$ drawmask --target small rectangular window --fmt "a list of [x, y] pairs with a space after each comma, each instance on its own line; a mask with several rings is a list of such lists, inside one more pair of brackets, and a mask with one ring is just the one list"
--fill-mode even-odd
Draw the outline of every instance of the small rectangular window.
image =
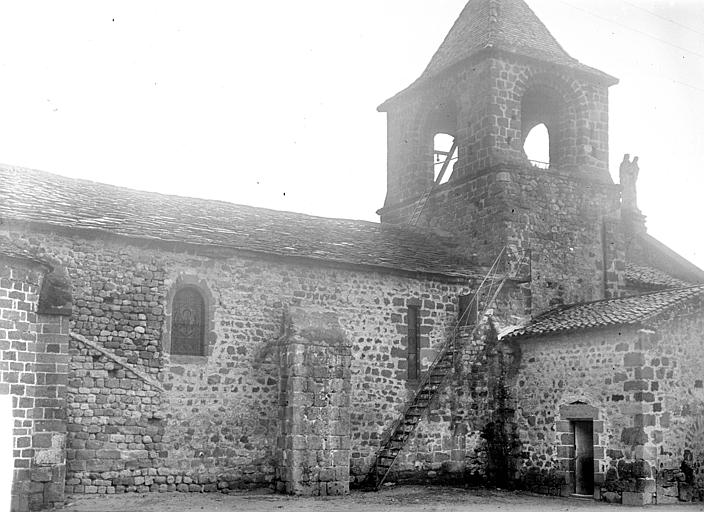
[[407, 315], [408, 329], [408, 337], [407, 335], [408, 345], [407, 359], [408, 367], [408, 380], [417, 380], [419, 377], [419, 365], [420, 361], [419, 338], [419, 319], [420, 321], [419, 308], [416, 306], [409, 306]]

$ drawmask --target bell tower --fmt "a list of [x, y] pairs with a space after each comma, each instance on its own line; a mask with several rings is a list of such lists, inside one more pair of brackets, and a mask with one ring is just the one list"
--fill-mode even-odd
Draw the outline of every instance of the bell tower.
[[[448, 231], [457, 237], [466, 253], [487, 264], [507, 245], [515, 250], [532, 249], [533, 281], [530, 288], [537, 311], [561, 302], [573, 302], [599, 299], [618, 287], [608, 282], [618, 278], [614, 273], [619, 251], [605, 241], [613, 215], [617, 215], [620, 193], [608, 170], [608, 88], [619, 81], [570, 57], [523, 0], [470, 0], [421, 76], [408, 87], [383, 103], [377, 110], [387, 113], [388, 133], [387, 194], [384, 206], [379, 212], [383, 223], [412, 224]], [[548, 161], [530, 161], [523, 147], [529, 132], [538, 125], [544, 125], [549, 139]], [[437, 148], [438, 133], [454, 139], [450, 150]], [[449, 179], [437, 180], [438, 167], [448, 157]]]

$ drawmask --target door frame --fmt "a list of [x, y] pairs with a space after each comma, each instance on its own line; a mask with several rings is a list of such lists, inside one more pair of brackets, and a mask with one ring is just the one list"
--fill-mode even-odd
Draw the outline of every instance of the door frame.
[[574, 482], [573, 493], [578, 496], [593, 496], [595, 480], [594, 477], [594, 421], [591, 419], [570, 420], [574, 441], [574, 455], [572, 464], [574, 465]]
[[592, 441], [594, 466], [593, 473], [593, 497], [598, 500], [600, 496], [600, 487], [604, 480], [604, 474], [603, 470], [605, 454], [605, 450], [601, 443], [603, 441], [604, 425], [599, 409], [581, 401], [577, 401], [559, 406], [559, 418], [556, 423], [557, 439], [557, 450], [559, 466], [564, 476], [564, 482], [560, 492], [562, 496], [568, 497], [576, 494], [575, 440], [573, 422], [586, 421], [592, 421], [593, 435], [593, 443]]

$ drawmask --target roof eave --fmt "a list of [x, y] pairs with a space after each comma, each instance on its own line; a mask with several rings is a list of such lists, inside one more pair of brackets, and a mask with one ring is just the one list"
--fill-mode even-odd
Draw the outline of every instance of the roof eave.
[[595, 326], [579, 327], [549, 331], [541, 333], [535, 333], [531, 332], [514, 335], [511, 333], [506, 334], [502, 339], [508, 341], [529, 341], [540, 338], [550, 337], [554, 337], [562, 335], [571, 335], [577, 333], [581, 333], [599, 330], [615, 329], [627, 327], [630, 328], [638, 328], [643, 326], [643, 321], [639, 319], [635, 321], [604, 325]]
[[508, 55], [574, 71], [593, 80], [595, 79], [607, 87], [617, 85], [621, 80], [607, 73], [581, 63], [575, 59], [572, 65], [568, 64], [550, 61], [536, 57], [508, 50], [499, 47], [487, 46], [486, 47], [444, 68], [436, 73], [427, 75], [423, 74], [408, 86], [386, 100], [377, 107], [377, 112], [387, 112], [397, 103], [412, 92], [416, 92], [429, 85], [432, 80], [440, 76], [447, 74], [461, 66], [465, 66], [470, 62], [484, 58], [500, 55]]
[[[124, 234], [93, 227], [73, 227], [56, 223], [33, 221], [4, 217], [3, 221], [11, 228], [27, 229], [62, 234], [74, 234], [80, 237], [110, 237], [132, 243], [155, 244], [177, 252], [177, 247], [181, 247], [186, 250], [198, 251], [212, 257], [222, 257], [221, 253], [215, 254], [214, 251], [224, 251], [259, 258], [264, 257], [279, 261], [284, 260], [294, 262], [314, 264], [365, 271], [402, 275], [406, 277], [418, 279], [428, 278], [449, 282], [462, 282], [483, 277], [483, 273], [469, 269], [465, 272], [459, 271], [445, 271], [426, 268], [410, 268], [397, 265], [347, 261], [339, 259], [319, 257], [308, 255], [280, 253], [242, 247], [165, 239], [146, 235], [140, 236]], [[15, 261], [23, 259], [52, 270], [54, 269], [49, 263], [32, 257], [14, 256]]]

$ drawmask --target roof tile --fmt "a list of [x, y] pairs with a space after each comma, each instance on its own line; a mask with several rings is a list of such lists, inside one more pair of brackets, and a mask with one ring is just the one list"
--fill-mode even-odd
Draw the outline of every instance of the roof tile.
[[636, 324], [664, 311], [677, 304], [690, 298], [704, 294], [704, 284], [685, 288], [681, 288], [655, 292], [637, 296], [599, 301], [558, 307], [535, 318], [529, 323], [506, 334], [503, 338], [519, 338], [578, 330], [589, 328]]
[[690, 286], [694, 284], [678, 279], [659, 269], [653, 267], [628, 263], [626, 266], [626, 278], [629, 283], [638, 287], [653, 289], [680, 288]]

